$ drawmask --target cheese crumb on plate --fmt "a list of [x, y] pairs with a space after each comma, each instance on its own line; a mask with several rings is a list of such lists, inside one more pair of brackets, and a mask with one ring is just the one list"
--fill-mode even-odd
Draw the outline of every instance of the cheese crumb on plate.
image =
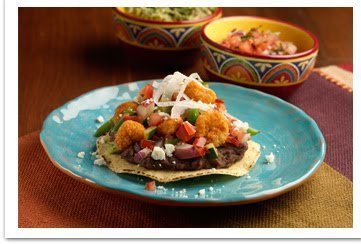
[[77, 155], [77, 157], [83, 159], [85, 155], [85, 152], [81, 151], [83, 152], [79, 152]]
[[273, 163], [275, 158], [274, 154], [271, 152], [270, 154], [265, 156], [266, 159], [268, 163]]
[[100, 115], [99, 115], [96, 120], [98, 121], [96, 122], [103, 123], [104, 122], [104, 118]]

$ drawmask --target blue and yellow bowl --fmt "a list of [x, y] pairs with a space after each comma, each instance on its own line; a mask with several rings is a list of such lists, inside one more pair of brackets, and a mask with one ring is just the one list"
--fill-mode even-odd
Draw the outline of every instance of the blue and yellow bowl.
[[[315, 63], [318, 51], [318, 40], [312, 33], [296, 25], [277, 20], [260, 17], [246, 16], [236, 16], [223, 18], [210, 22], [202, 28], [201, 39], [202, 43], [201, 50], [203, 63], [208, 75], [213, 79], [239, 84], [244, 86], [258, 89], [283, 97], [289, 95], [305, 81], [311, 73]], [[270, 30], [274, 32], [280, 32], [280, 39], [292, 42], [297, 46], [298, 50], [297, 54], [280, 56], [262, 55], [253, 55], [230, 49], [225, 47], [220, 44], [227, 36], [230, 31], [236, 28], [246, 31], [252, 28], [260, 26], [265, 30]]]
[[144, 19], [130, 15], [125, 12], [123, 7], [113, 8], [113, 19], [115, 23], [117, 37], [122, 41], [132, 46], [155, 50], [163, 50], [174, 51], [196, 49], [200, 47], [200, 35], [202, 26], [213, 20], [220, 18], [222, 14], [221, 8], [217, 8], [213, 14], [199, 20], [181, 21], [159, 21]]

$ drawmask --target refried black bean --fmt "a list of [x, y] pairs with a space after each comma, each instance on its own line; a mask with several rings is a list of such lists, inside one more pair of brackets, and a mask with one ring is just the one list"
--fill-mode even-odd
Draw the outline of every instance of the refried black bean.
[[[175, 157], [168, 157], [164, 160], [154, 160], [150, 155], [142, 160], [139, 164], [143, 167], [148, 169], [157, 170], [171, 170], [178, 171], [182, 170], [189, 171], [195, 170], [217, 168], [215, 169], [225, 168], [229, 167], [236, 162], [242, 159], [244, 155], [248, 148], [247, 145], [240, 147], [233, 146], [232, 144], [226, 144], [216, 149], [218, 150], [218, 158], [214, 160], [210, 160], [205, 157], [198, 157], [198, 158], [182, 160]], [[121, 152], [120, 155], [121, 157], [131, 163], [138, 164], [134, 162], [134, 155], [136, 152], [134, 147], [130, 146]]]

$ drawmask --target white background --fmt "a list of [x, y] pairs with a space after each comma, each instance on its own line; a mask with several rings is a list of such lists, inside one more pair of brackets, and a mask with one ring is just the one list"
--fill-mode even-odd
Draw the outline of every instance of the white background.
[[[1, 60], [0, 70], [3, 75], [5, 62], [5, 72], [4, 81], [1, 85], [1, 130], [0, 135], [2, 139], [5, 132], [5, 139], [1, 140], [0, 147], [0, 153], [4, 156], [4, 143], [6, 152], [4, 162], [1, 166], [2, 184], [1, 190], [5, 189], [5, 194], [0, 194], [5, 198], [1, 202], [1, 213], [5, 218], [5, 222], [1, 221], [1, 227], [6, 238], [22, 238], [26, 237], [41, 238], [52, 238], [56, 237], [65, 238], [115, 238], [128, 237], [137, 238], [141, 237], [164, 238], [185, 237], [192, 238], [310, 238], [361, 237], [360, 220], [360, 159], [360, 150], [354, 150], [354, 228], [350, 229], [242, 229], [146, 229], [60, 229], [18, 229], [18, 212], [17, 173], [18, 137], [17, 132], [18, 110], [18, 6], [139, 6], [144, 3], [150, 6], [196, 6], [218, 6], [222, 7], [229, 6], [261, 6], [274, 7], [278, 6], [289, 7], [311, 6], [309, 7], [323, 6], [327, 7], [334, 6], [354, 6], [354, 43], [361, 43], [360, 35], [361, 13], [360, 3], [347, 0], [340, 1], [332, 0], [298, 0], [288, 1], [272, 0], [254, 1], [241, 0], [233, 1], [229, 0], [215, 1], [211, 0], [183, 1], [165, 0], [159, 1], [112, 1], [108, 0], [88, 1], [77, 1], [73, 0], [61, 1], [52, 1], [48, 0], [36, 1], [31, 0], [21, 1], [10, 0], [5, 2], [5, 7], [2, 12], [5, 16], [5, 24], [1, 24], [2, 33], [5, 26], [5, 37], [1, 39], [1, 54], [5, 53], [5, 60]], [[354, 45], [354, 136], [354, 148], [360, 148], [360, 113], [355, 110], [360, 110], [360, 98], [358, 94], [360, 90], [360, 62], [360, 50], [359, 45]], [[5, 40], [5, 50], [3, 40]], [[3, 121], [5, 123], [5, 131]], [[278, 242], [281, 240], [273, 240]]]

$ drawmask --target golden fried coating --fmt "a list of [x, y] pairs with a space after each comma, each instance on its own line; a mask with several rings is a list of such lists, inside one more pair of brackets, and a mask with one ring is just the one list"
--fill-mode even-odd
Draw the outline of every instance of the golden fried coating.
[[114, 123], [116, 123], [119, 119], [119, 115], [123, 113], [124, 110], [129, 109], [133, 109], [131, 110], [136, 111], [138, 105], [137, 103], [132, 101], [127, 101], [129, 102], [125, 102], [121, 104], [116, 108], [113, 118]]
[[196, 81], [192, 81], [190, 82], [189, 82], [186, 88], [184, 93], [190, 98], [196, 101], [201, 101], [205, 103], [214, 103], [217, 97], [215, 92], [212, 90], [202, 86], [195, 82]]
[[197, 118], [195, 126], [196, 126], [197, 133], [199, 136], [203, 136], [207, 138], [207, 141], [211, 142], [217, 147], [225, 143], [228, 135], [229, 133], [229, 127], [228, 122], [224, 115], [218, 111], [217, 110], [213, 110], [211, 111], [207, 111], [203, 113]]
[[171, 118], [164, 120], [158, 127], [158, 133], [160, 133], [162, 135], [167, 136], [175, 134], [180, 125], [182, 121], [181, 119], [172, 119]]
[[132, 143], [137, 142], [144, 138], [144, 133], [145, 129], [143, 125], [137, 122], [130, 120], [126, 120], [120, 127], [117, 132], [115, 138], [115, 142], [119, 149], [122, 150], [130, 146]]

